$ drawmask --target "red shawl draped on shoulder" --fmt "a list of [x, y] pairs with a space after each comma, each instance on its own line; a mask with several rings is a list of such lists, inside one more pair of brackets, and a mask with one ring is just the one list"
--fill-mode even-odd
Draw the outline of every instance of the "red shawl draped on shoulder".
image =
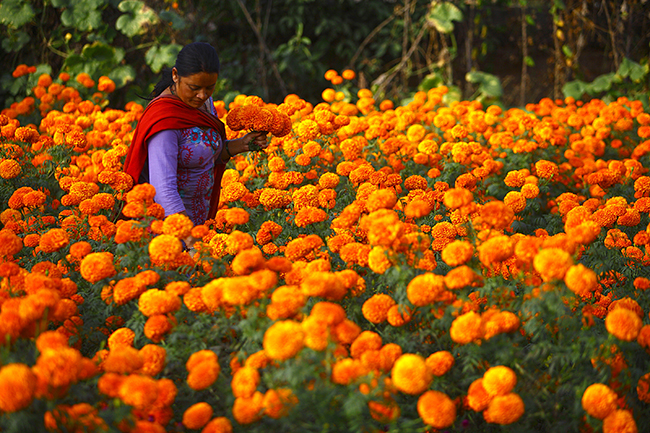
[[[227, 140], [224, 124], [216, 116], [199, 109], [189, 106], [176, 96], [170, 95], [162, 95], [149, 103], [137, 125], [125, 160], [124, 171], [134, 179], [134, 184], [137, 184], [147, 158], [147, 141], [158, 132], [169, 129], [182, 129], [194, 127], [207, 127], [215, 129], [220, 135], [223, 141]], [[209, 219], [215, 217], [218, 208], [221, 182], [222, 177], [225, 170], [225, 164], [216, 162], [220, 160], [218, 154], [215, 162], [214, 182], [208, 215]]]

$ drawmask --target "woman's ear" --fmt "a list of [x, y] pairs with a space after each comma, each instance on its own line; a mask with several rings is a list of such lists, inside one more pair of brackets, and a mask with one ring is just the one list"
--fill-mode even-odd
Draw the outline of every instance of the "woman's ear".
[[172, 69], [172, 80], [176, 83], [178, 82], [179, 78], [177, 70], [174, 66]]

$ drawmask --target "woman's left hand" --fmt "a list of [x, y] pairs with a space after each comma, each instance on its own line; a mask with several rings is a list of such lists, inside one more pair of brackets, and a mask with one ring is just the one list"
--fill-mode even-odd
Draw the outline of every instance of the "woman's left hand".
[[255, 131], [246, 134], [242, 137], [232, 140], [228, 140], [226, 144], [231, 157], [241, 153], [253, 150], [262, 150], [268, 147], [267, 137], [267, 132], [261, 131]]

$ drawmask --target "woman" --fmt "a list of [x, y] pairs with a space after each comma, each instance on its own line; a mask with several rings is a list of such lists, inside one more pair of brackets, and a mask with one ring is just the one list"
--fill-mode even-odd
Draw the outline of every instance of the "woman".
[[[197, 42], [186, 45], [178, 54], [175, 65], [171, 70], [165, 70], [162, 77], [151, 93], [151, 100], [138, 123], [125, 162], [124, 171], [132, 176], [135, 183], [149, 183], [155, 187], [156, 193], [154, 200], [164, 208], [166, 216], [176, 213], [182, 213], [188, 216], [195, 225], [202, 224], [209, 218], [214, 218], [218, 205], [221, 178], [227, 162], [235, 155], [250, 150], [249, 145], [252, 141], [263, 150], [267, 145], [265, 132], [253, 132], [235, 140], [226, 140], [225, 126], [217, 117], [212, 98], [219, 72], [219, 58], [214, 48], [210, 44]], [[195, 239], [186, 239], [187, 248], [191, 248]]]

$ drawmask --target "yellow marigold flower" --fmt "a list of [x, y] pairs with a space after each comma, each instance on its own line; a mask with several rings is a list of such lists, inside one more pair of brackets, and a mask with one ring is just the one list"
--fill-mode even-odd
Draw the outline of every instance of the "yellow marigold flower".
[[441, 392], [430, 390], [422, 394], [419, 398], [417, 404], [417, 410], [419, 415], [426, 424], [430, 425], [436, 429], [443, 429], [452, 425], [456, 418], [456, 406], [449, 396]]
[[460, 344], [466, 344], [479, 339], [482, 337], [481, 318], [475, 311], [470, 311], [455, 318], [450, 328], [450, 336], [453, 341]]
[[448, 351], [443, 350], [434, 353], [427, 357], [425, 361], [426, 365], [434, 376], [441, 376], [447, 373], [455, 363], [455, 359], [453, 355]]
[[28, 366], [20, 363], [11, 363], [5, 365], [0, 368], [0, 410], [7, 413], [16, 412], [29, 406], [33, 399], [37, 384], [37, 377]]
[[570, 254], [564, 250], [559, 248], [544, 248], [536, 254], [533, 261], [533, 265], [536, 271], [539, 272], [544, 281], [550, 281], [556, 279], [563, 279], [569, 269], [573, 264], [573, 260]]
[[80, 272], [82, 277], [87, 281], [91, 283], [96, 283], [103, 279], [115, 276], [117, 272], [113, 263], [114, 257], [112, 253], [105, 251], [101, 252], [91, 253], [85, 256], [82, 260], [80, 266]]
[[285, 320], [273, 324], [266, 330], [263, 339], [263, 346], [265, 351], [270, 358], [276, 360], [284, 360], [294, 357], [304, 347], [304, 332], [300, 323], [292, 320]]
[[445, 290], [444, 278], [443, 276], [427, 272], [413, 278], [407, 285], [407, 296], [410, 302], [415, 306], [424, 306], [429, 305], [437, 301]]
[[284, 416], [288, 415], [289, 411], [298, 403], [298, 400], [294, 393], [288, 388], [280, 388], [276, 389], [270, 389], [264, 394], [263, 405], [265, 414], [271, 418], [278, 419]]
[[205, 426], [212, 417], [213, 413], [212, 407], [207, 402], [198, 402], [187, 408], [183, 414], [182, 423], [187, 429], [200, 429]]
[[638, 429], [632, 414], [629, 410], [623, 409], [617, 409], [608, 415], [603, 421], [603, 433], [637, 433]]
[[192, 221], [185, 215], [181, 213], [178, 213], [167, 216], [164, 221], [162, 229], [164, 234], [174, 236], [180, 239], [184, 239], [189, 236], [193, 227]]
[[599, 383], [595, 383], [586, 388], [581, 399], [583, 409], [590, 415], [598, 419], [603, 420], [610, 414], [617, 410], [617, 402], [618, 396], [611, 388], [604, 384]]
[[626, 308], [616, 308], [609, 311], [605, 319], [605, 326], [609, 333], [622, 340], [627, 341], [632, 341], [636, 339], [643, 325], [643, 323], [638, 314], [631, 310]]
[[406, 135], [407, 139], [412, 143], [417, 143], [421, 142], [424, 138], [427, 132], [423, 125], [419, 124], [412, 124], [408, 129]]
[[149, 289], [140, 295], [138, 302], [139, 309], [142, 314], [148, 317], [155, 315], [171, 313], [177, 311], [181, 306], [181, 301], [178, 296], [165, 290], [153, 289]]
[[123, 402], [137, 409], [143, 409], [150, 408], [157, 399], [157, 395], [158, 385], [157, 381], [148, 376], [133, 374], [127, 377], [121, 384], [118, 391], [119, 396]]
[[232, 427], [231, 423], [229, 419], [225, 417], [217, 417], [208, 422], [203, 428], [202, 433], [232, 433]]
[[492, 398], [487, 392], [483, 386], [483, 378], [478, 378], [471, 383], [468, 390], [467, 397], [467, 403], [469, 407], [473, 410], [477, 412], [481, 412], [487, 408]]
[[385, 247], [381, 246], [374, 246], [370, 251], [368, 257], [368, 267], [378, 274], [382, 274], [392, 266], [391, 261], [389, 257], [391, 250]]
[[362, 313], [365, 318], [372, 323], [379, 324], [387, 319], [388, 312], [391, 307], [396, 304], [395, 300], [387, 294], [374, 294], [372, 297], [365, 301], [362, 307]]
[[432, 375], [427, 366], [424, 358], [419, 355], [413, 354], [403, 354], [395, 362], [391, 371], [391, 376], [394, 386], [402, 392], [413, 395], [421, 394], [428, 388], [432, 380]]
[[250, 424], [259, 420], [262, 416], [264, 412], [263, 402], [264, 396], [261, 392], [257, 391], [249, 398], [236, 398], [232, 409], [233, 417], [239, 424], [243, 425]]
[[504, 395], [512, 391], [517, 382], [517, 377], [513, 370], [506, 366], [494, 366], [496, 367], [491, 367], [484, 373], [482, 385], [490, 396]]
[[236, 397], [248, 398], [252, 396], [256, 390], [260, 382], [260, 375], [257, 369], [249, 366], [244, 366], [236, 371], [233, 375], [231, 383], [233, 394]]
[[474, 253], [474, 247], [469, 241], [456, 240], [447, 244], [441, 251], [441, 256], [444, 262], [450, 266], [455, 267], [464, 264], [471, 259]]
[[515, 393], [507, 393], [509, 394], [495, 396], [490, 402], [487, 408], [483, 413], [486, 422], [496, 424], [505, 425], [514, 423], [525, 413], [525, 406], [523, 401], [519, 395]]

